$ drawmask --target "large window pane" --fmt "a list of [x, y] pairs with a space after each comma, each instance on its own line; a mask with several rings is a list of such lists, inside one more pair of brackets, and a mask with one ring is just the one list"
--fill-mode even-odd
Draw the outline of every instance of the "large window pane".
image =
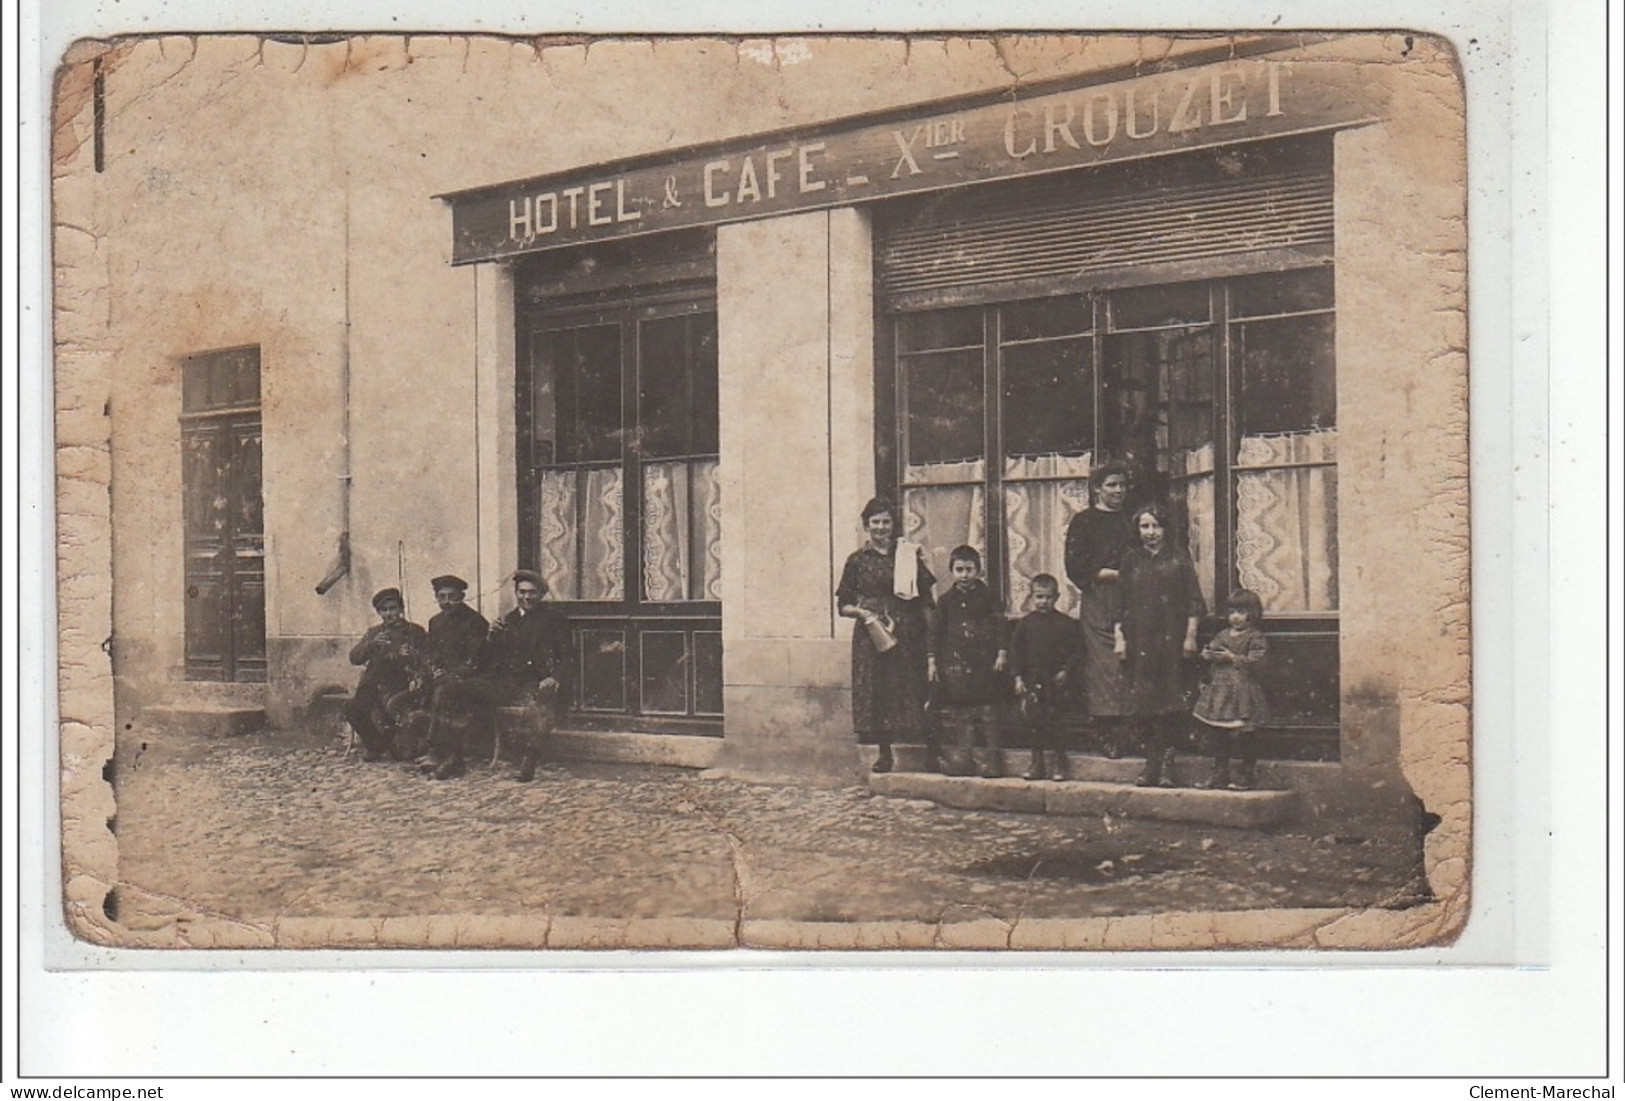
[[1003, 442], [1005, 455], [1082, 454], [1094, 445], [1094, 389], [1091, 340], [1081, 338], [1012, 346], [1001, 349], [1003, 373]]
[[1233, 328], [1240, 383], [1237, 413], [1241, 435], [1255, 435], [1335, 427], [1336, 421], [1335, 360], [1335, 322], [1331, 315], [1312, 315], [1236, 324]]
[[619, 460], [622, 442], [620, 329], [614, 324], [537, 333], [533, 346], [532, 427], [536, 456], [541, 464]]
[[717, 452], [717, 369], [714, 313], [644, 320], [639, 327], [640, 354], [639, 371], [639, 417], [643, 454], [650, 457], [691, 456]]
[[688, 429], [691, 410], [691, 377], [689, 357], [687, 317], [673, 317], [643, 321], [639, 326], [639, 425], [643, 453], [649, 456], [683, 455], [689, 452]]
[[904, 360], [902, 373], [906, 452], [904, 461], [910, 466], [939, 463], [956, 463], [983, 459], [984, 417], [983, 356], [979, 350], [911, 356]]
[[1128, 462], [1141, 491], [1152, 489], [1169, 471], [1168, 452], [1177, 443], [1184, 450], [1212, 440], [1212, 391], [1215, 366], [1212, 329], [1203, 327], [1157, 330], [1109, 335], [1103, 342], [1101, 401], [1102, 437], [1099, 445], [1106, 456]]

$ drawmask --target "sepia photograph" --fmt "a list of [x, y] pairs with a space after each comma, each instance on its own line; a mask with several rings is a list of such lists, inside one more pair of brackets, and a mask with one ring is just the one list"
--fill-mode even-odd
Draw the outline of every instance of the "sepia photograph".
[[1291, 950], [1299, 961], [1454, 943], [1473, 908], [1473, 751], [1468, 468], [1467, 128], [1457, 47], [1425, 33], [1275, 30], [1250, 32], [799, 35], [192, 34], [79, 39], [55, 72], [49, 143], [62, 914], [73, 938], [112, 949], [628, 949], [1051, 953]]

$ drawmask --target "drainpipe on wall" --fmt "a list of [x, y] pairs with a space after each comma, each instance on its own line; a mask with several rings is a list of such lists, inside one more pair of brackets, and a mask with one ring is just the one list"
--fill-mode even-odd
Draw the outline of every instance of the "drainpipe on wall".
[[344, 335], [341, 353], [341, 408], [342, 422], [341, 439], [343, 470], [339, 478], [341, 491], [341, 530], [339, 536], [336, 562], [315, 588], [317, 595], [324, 595], [349, 573], [351, 565], [351, 493], [352, 481], [351, 428], [351, 369], [350, 356], [351, 334], [349, 201], [349, 178], [347, 172], [344, 247]]

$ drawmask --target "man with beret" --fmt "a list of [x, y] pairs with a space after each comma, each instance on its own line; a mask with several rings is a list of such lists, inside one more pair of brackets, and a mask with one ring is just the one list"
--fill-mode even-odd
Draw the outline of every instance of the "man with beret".
[[542, 577], [531, 570], [518, 570], [513, 576], [516, 607], [498, 619], [490, 628], [481, 651], [477, 669], [469, 675], [454, 676], [436, 692], [430, 738], [443, 755], [434, 776], [446, 780], [464, 772], [462, 737], [467, 715], [478, 707], [520, 707], [525, 710], [522, 758], [517, 778], [522, 782], [532, 781], [544, 741], [555, 725], [562, 702], [562, 684], [566, 649], [564, 626], [560, 619], [541, 603], [549, 588]]
[[[417, 739], [421, 739], [426, 726], [435, 768], [447, 765], [451, 755], [444, 750], [446, 735], [437, 743], [433, 717], [441, 691], [455, 679], [472, 674], [478, 663], [488, 626], [485, 617], [463, 602], [468, 585], [462, 578], [448, 574], [435, 577], [430, 582], [440, 611], [430, 619], [421, 675], [412, 695], [398, 699], [391, 712], [400, 711]], [[461, 730], [456, 734], [460, 745]], [[456, 757], [460, 769], [460, 752]]]
[[365, 760], [376, 761], [395, 751], [400, 724], [387, 705], [396, 697], [408, 693], [423, 657], [428, 638], [424, 628], [406, 620], [403, 596], [398, 588], [386, 588], [373, 595], [372, 604], [382, 621], [369, 628], [349, 653], [350, 663], [366, 667], [345, 712], [346, 718], [361, 741]]

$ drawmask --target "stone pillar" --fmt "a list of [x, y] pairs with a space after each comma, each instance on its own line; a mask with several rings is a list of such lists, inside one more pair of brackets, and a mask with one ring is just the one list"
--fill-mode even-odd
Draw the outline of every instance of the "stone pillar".
[[516, 420], [515, 305], [512, 266], [488, 263], [475, 265], [475, 438], [478, 504], [477, 511], [477, 564], [468, 601], [490, 619], [506, 608], [503, 579], [521, 564], [516, 561], [518, 541], [518, 504], [516, 486]]
[[844, 558], [858, 542], [856, 516], [873, 490], [873, 304], [870, 232], [866, 214], [849, 208], [720, 227], [717, 236], [720, 430], [723, 530], [724, 745], [721, 766], [775, 775], [850, 778], [859, 762], [850, 716], [850, 622], [837, 617], [832, 596]]

